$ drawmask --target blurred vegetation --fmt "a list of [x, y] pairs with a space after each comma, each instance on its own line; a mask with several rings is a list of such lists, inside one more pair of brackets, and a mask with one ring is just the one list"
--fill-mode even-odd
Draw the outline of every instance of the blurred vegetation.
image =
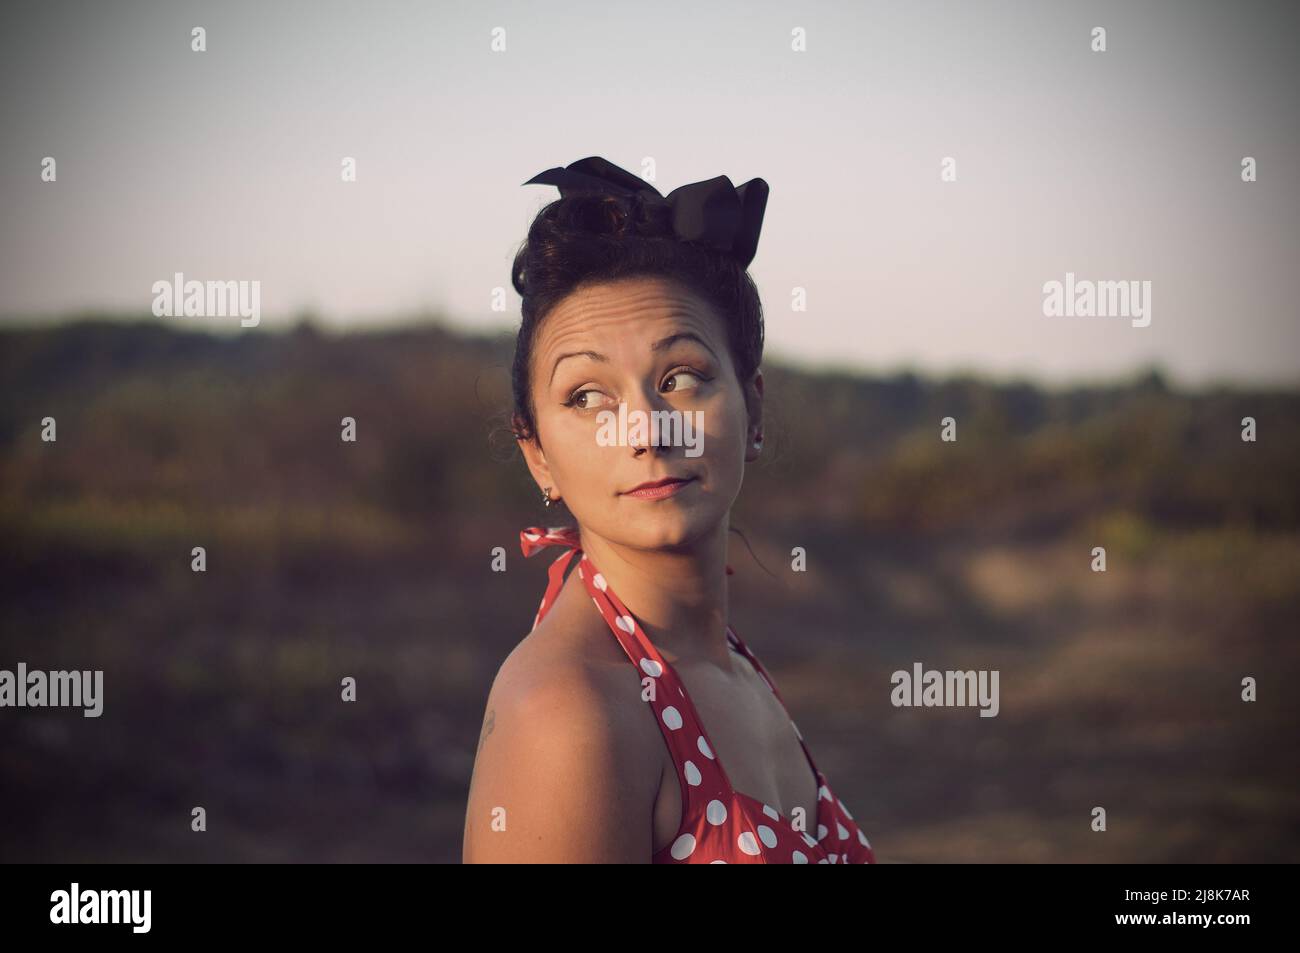
[[[290, 331], [221, 337], [175, 331], [157, 323], [80, 322], [0, 332], [1, 667], [104, 669], [105, 716], [94, 720], [68, 710], [0, 710], [2, 860], [458, 861], [465, 797], [487, 690], [498, 665], [531, 623], [549, 559], [522, 560], [518, 529], [551, 522], [504, 428], [513, 335], [468, 337], [437, 326], [334, 336], [304, 321]], [[1250, 389], [1172, 390], [1154, 368], [1123, 384], [1046, 390], [1022, 383], [810, 372], [768, 361], [764, 460], [750, 468], [732, 523], [746, 534], [732, 546], [733, 622], [775, 677], [818, 761], [885, 861], [1293, 861], [1300, 827], [1294, 751], [1300, 570], [1300, 393]], [[918, 660], [933, 668], [999, 668], [1002, 713], [890, 707], [889, 674]], [[357, 677], [358, 703], [339, 702], [340, 678]], [[208, 834], [189, 832], [192, 806], [208, 809]], [[1089, 831], [1092, 806], [1108, 808], [1109, 831]], [[1259, 678], [1260, 701], [1241, 702], [1240, 680]], [[494, 546], [505, 547], [512, 572], [489, 571]], [[208, 572], [190, 572], [190, 549], [207, 547]], [[789, 572], [789, 551], [806, 548], [809, 572]], [[1107, 573], [1090, 572], [1093, 546], [1107, 548]], [[358, 442], [339, 440], [342, 417], [357, 419]], [[958, 441], [939, 441], [941, 418], [956, 418]], [[1257, 418], [1258, 442], [1240, 440], [1242, 417]], [[57, 443], [40, 441], [45, 416], [57, 418]]]

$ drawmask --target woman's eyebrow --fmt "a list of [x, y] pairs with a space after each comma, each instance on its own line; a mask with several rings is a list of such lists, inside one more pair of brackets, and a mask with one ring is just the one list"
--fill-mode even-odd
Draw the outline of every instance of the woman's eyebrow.
[[[717, 355], [705, 340], [694, 332], [684, 331], [671, 334], [650, 345], [651, 352], [662, 351], [683, 340], [692, 340], [700, 344], [717, 360]], [[609, 362], [608, 357], [592, 350], [583, 350], [562, 354], [556, 359], [550, 378], [552, 384], [559, 365], [564, 359], [583, 356], [599, 362]]]
[[688, 331], [682, 331], [667, 336], [652, 345], [650, 350], [656, 352], [666, 349], [680, 340], [694, 340], [702, 346], [717, 360], [717, 355], [704, 339], [694, 332]]
[[595, 351], [587, 350], [571, 352], [560, 355], [555, 362], [550, 379], [552, 384], [559, 365], [563, 360], [574, 357], [585, 356], [595, 361], [602, 362], [608, 362], [609, 358]]

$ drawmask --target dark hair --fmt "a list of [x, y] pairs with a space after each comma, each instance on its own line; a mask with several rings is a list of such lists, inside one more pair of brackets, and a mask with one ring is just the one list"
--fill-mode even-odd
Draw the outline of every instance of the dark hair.
[[762, 308], [756, 286], [744, 267], [732, 257], [699, 244], [682, 241], [672, 231], [669, 208], [662, 203], [645, 202], [640, 194], [624, 196], [600, 192], [580, 192], [557, 199], [540, 210], [515, 257], [512, 270], [512, 284], [522, 298], [522, 319], [517, 338], [512, 370], [514, 413], [511, 429], [517, 439], [537, 438], [531, 389], [530, 370], [536, 331], [549, 312], [567, 295], [586, 285], [635, 277], [658, 276], [674, 280], [712, 305], [727, 324], [729, 350], [742, 386], [761, 363], [764, 340]]

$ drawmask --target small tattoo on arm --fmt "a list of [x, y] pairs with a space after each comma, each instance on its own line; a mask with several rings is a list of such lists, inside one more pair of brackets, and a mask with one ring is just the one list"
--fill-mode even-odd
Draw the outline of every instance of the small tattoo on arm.
[[477, 750], [481, 751], [484, 744], [488, 736], [493, 731], [495, 715], [494, 709], [490, 709], [486, 715], [480, 739]]

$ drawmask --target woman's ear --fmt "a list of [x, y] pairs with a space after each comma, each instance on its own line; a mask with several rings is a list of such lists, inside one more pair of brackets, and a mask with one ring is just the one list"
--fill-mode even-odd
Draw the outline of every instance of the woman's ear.
[[[555, 482], [552, 476], [543, 451], [535, 435], [528, 437], [517, 437], [517, 441], [529, 470], [539, 489], [550, 488], [555, 489]], [[556, 499], [560, 498], [560, 493], [553, 493]]]
[[763, 379], [761, 371], [757, 368], [744, 389], [748, 420], [746, 435], [746, 449], [745, 458], [746, 462], [752, 462], [758, 458], [761, 452], [763, 443]]

